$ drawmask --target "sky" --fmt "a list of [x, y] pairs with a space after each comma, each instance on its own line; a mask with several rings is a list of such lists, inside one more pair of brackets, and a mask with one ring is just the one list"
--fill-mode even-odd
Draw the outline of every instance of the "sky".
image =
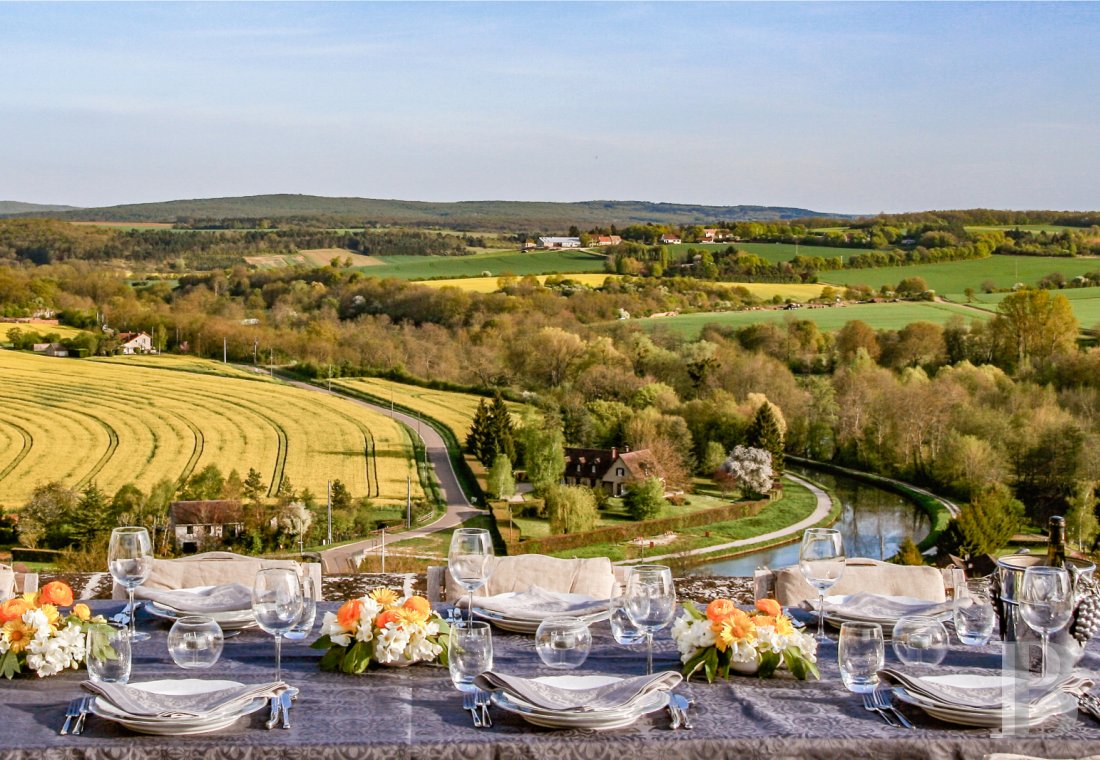
[[271, 193], [292, 193], [434, 201], [485, 200], [568, 201], [606, 199], [725, 205], [746, 204], [793, 206], [827, 212], [868, 213], [951, 208], [1100, 209], [1100, 3], [350, 3], [14, 3], [0, 0], [0, 199], [85, 206]]

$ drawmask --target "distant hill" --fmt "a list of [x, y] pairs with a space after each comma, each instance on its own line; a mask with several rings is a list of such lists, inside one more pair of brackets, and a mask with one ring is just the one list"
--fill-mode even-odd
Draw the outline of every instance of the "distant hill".
[[0, 216], [9, 215], [41, 213], [63, 212], [80, 209], [79, 207], [60, 205], [38, 204], [13, 201], [0, 201]]
[[800, 208], [761, 206], [713, 206], [633, 201], [591, 201], [571, 203], [496, 201], [476, 201], [445, 203], [357, 198], [336, 198], [291, 194], [270, 195], [170, 201], [73, 210], [49, 214], [55, 218], [72, 221], [135, 222], [162, 222], [171, 223], [221, 219], [328, 219], [357, 224], [372, 222], [386, 224], [429, 225], [463, 229], [528, 229], [532, 231], [566, 228], [570, 225], [586, 226], [615, 224], [619, 226], [649, 222], [672, 224], [706, 224], [724, 221], [777, 220], [812, 217], [851, 218], [846, 215], [822, 213]]

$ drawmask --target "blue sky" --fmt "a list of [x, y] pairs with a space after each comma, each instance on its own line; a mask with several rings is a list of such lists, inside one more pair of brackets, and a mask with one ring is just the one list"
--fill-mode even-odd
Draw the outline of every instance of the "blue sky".
[[547, 200], [630, 199], [692, 203], [789, 205], [824, 211], [867, 212], [966, 207], [1100, 209], [1100, 4], [563, 3], [248, 3], [0, 3], [0, 199], [85, 205], [282, 192], [430, 200]]

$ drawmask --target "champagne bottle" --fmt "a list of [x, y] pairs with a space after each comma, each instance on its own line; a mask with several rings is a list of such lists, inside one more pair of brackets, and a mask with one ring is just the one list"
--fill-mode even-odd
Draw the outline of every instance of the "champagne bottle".
[[1066, 560], [1065, 535], [1065, 519], [1060, 516], [1053, 516], [1049, 519], [1048, 528], [1048, 543], [1046, 565], [1056, 567], [1064, 567]]

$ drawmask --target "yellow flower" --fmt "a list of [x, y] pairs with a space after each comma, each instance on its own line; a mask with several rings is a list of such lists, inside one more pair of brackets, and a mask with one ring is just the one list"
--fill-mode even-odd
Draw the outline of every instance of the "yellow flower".
[[26, 592], [21, 597], [32, 609], [36, 609], [38, 606], [38, 600], [39, 596], [38, 592]]
[[5, 623], [0, 631], [0, 633], [8, 643], [11, 652], [18, 654], [24, 651], [32, 639], [33, 633], [21, 620], [17, 619]]
[[784, 615], [781, 615], [776, 618], [775, 628], [778, 635], [788, 636], [794, 633], [794, 629], [792, 624], [790, 618]]
[[87, 604], [79, 603], [72, 607], [72, 614], [74, 615], [82, 621], [87, 622], [91, 617], [91, 611]]
[[393, 590], [388, 588], [381, 587], [375, 589], [369, 593], [369, 597], [379, 604], [384, 610], [389, 609], [395, 605], [399, 597], [397, 593]]
[[56, 628], [58, 622], [60, 618], [60, 614], [56, 606], [49, 604], [45, 604], [40, 607], [41, 611], [45, 616], [51, 627]]
[[422, 625], [427, 623], [429, 615], [421, 610], [405, 608], [396, 610], [398, 624], [403, 627], [407, 625]]
[[716, 646], [719, 651], [725, 651], [732, 643], [740, 641], [750, 641], [756, 637], [756, 631], [752, 618], [740, 610], [736, 610], [732, 615], [712, 625], [716, 640]]

